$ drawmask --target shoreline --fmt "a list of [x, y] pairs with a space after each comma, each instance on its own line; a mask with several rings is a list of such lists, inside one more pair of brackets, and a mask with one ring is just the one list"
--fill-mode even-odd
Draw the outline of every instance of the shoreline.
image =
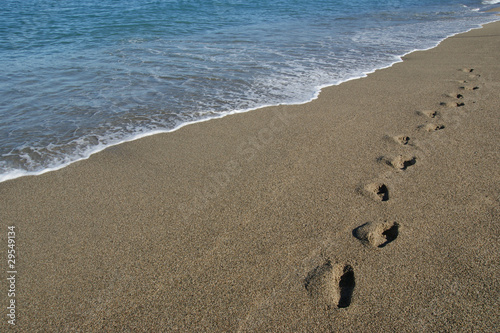
[[[310, 99], [304, 102], [288, 104], [289, 103], [282, 103], [274, 105], [264, 105], [242, 110], [234, 110], [223, 113], [217, 116], [201, 119], [190, 122], [183, 123], [172, 129], [156, 130], [146, 133], [134, 135], [115, 143], [111, 143], [102, 147], [95, 147], [87, 151], [83, 156], [62, 164], [36, 171], [26, 171], [17, 169], [6, 174], [0, 175], [0, 183], [22, 177], [31, 176], [36, 176], [51, 172], [60, 170], [80, 161], [86, 160], [95, 154], [97, 154], [111, 147], [125, 143], [131, 142], [154, 135], [170, 133], [174, 132], [186, 126], [205, 122], [207, 121], [220, 119], [228, 116], [255, 111], [266, 108], [271, 107], [301, 105], [309, 103], [317, 99], [321, 93], [323, 89], [335, 86], [354, 80], [362, 79], [379, 70], [387, 69], [399, 63], [403, 62], [403, 58], [407, 55], [415, 52], [431, 50], [436, 47], [445, 40], [454, 36], [482, 28], [485, 24], [496, 22], [492, 21], [469, 29], [469, 30], [455, 33], [443, 38], [434, 45], [427, 48], [420, 49], [416, 49], [394, 57], [398, 59], [388, 65], [377, 68], [337, 83], [328, 84], [318, 87], [316, 91]], [[499, 11], [499, 8], [493, 8], [485, 12], [494, 12]]]
[[[62, 169], [33, 177], [23, 177], [0, 183], [1, 206], [0, 221], [16, 229], [17, 268], [16, 301], [19, 330], [146, 331], [166, 329], [172, 331], [384, 331], [495, 330], [500, 324], [498, 309], [499, 234], [498, 105], [500, 21], [444, 39], [437, 47], [404, 55], [403, 61], [360, 78], [322, 89], [318, 98], [306, 104], [273, 106], [229, 116], [117, 145]], [[0, 244], [7, 250], [7, 232], [3, 232]], [[8, 309], [3, 306], [0, 314], [5, 320]], [[1, 303], [6, 304], [6, 292], [1, 292]], [[3, 319], [0, 327], [10, 327]]]

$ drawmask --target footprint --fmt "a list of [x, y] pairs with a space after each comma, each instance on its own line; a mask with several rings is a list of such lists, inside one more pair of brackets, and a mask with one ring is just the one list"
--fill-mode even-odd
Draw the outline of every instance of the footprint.
[[458, 93], [451, 93], [449, 94], [445, 94], [444, 96], [451, 98], [462, 99], [465, 97], [462, 94]]
[[438, 114], [438, 112], [437, 111], [429, 110], [425, 110], [423, 111], [417, 111], [417, 114], [427, 116], [425, 117], [431, 118], [435, 118]]
[[350, 306], [355, 284], [355, 278], [352, 266], [345, 264], [338, 264], [332, 265], [331, 261], [327, 260], [324, 264], [318, 266], [310, 272], [304, 281], [304, 285], [310, 297], [320, 304], [326, 305], [327, 309], [335, 308], [345, 308]]
[[410, 139], [410, 137], [403, 135], [393, 136], [394, 141], [402, 145], [407, 145], [409, 143]]
[[385, 163], [399, 170], [404, 170], [410, 166], [414, 165], [416, 162], [416, 157], [414, 156], [408, 156], [398, 155], [398, 156], [391, 160], [385, 160]]
[[424, 128], [426, 131], [431, 132], [437, 131], [445, 128], [445, 126], [441, 124], [426, 124], [428, 125], [424, 125], [420, 126], [420, 128]]
[[382, 223], [376, 223], [368, 222], [356, 228], [352, 232], [353, 236], [359, 240], [364, 244], [380, 248], [384, 247], [393, 241], [398, 237], [399, 233], [399, 224], [396, 222], [389, 222], [385, 221]]
[[451, 108], [452, 107], [460, 107], [465, 105], [465, 103], [461, 102], [440, 102], [441, 107], [442, 106], [449, 107]]
[[374, 182], [376, 183], [371, 183], [365, 186], [364, 191], [364, 193], [373, 198], [374, 200], [379, 201], [388, 201], [389, 199], [389, 190], [387, 186], [383, 183], [379, 182]]
[[463, 90], [470, 90], [470, 91], [474, 90], [478, 90], [479, 88], [478, 86], [468, 85], [464, 86], [461, 86], [460, 89]]

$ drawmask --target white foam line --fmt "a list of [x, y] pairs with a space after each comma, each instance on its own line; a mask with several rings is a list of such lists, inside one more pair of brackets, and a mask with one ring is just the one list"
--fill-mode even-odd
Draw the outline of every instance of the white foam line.
[[422, 49], [417, 49], [407, 52], [400, 56], [394, 56], [398, 59], [386, 66], [376, 68], [370, 71], [363, 72], [359, 75], [334, 83], [317, 86], [318, 90], [314, 93], [312, 98], [303, 102], [291, 103], [286, 103], [263, 105], [247, 109], [236, 110], [224, 112], [218, 115], [183, 123], [169, 130], [157, 130], [132, 136], [129, 138], [95, 149], [89, 151], [84, 156], [60, 165], [33, 172], [27, 171], [15, 170], [0, 176], [0, 183], [6, 181], [26, 176], [35, 176], [62, 169], [74, 163], [87, 159], [94, 154], [98, 153], [108, 148], [119, 145], [123, 143], [134, 141], [142, 138], [158, 134], [174, 132], [185, 126], [215, 119], [219, 119], [229, 115], [248, 112], [272, 106], [287, 105], [299, 105], [306, 104], [318, 98], [322, 90], [325, 88], [342, 84], [342, 83], [363, 78], [379, 70], [389, 68], [398, 63], [403, 62], [403, 57], [414, 52], [425, 51], [435, 48], [445, 40], [454, 36], [474, 30], [480, 29], [485, 25], [500, 20], [500, 18], [492, 17], [492, 20], [478, 25], [465, 31], [454, 33], [442, 39], [433, 46]]

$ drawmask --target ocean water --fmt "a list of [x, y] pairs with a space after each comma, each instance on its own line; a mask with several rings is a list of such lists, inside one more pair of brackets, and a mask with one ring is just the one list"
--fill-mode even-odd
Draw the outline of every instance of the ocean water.
[[475, 28], [500, 18], [484, 11], [500, 1], [460, 0], [273, 0], [38, 0], [2, 0], [0, 15], [0, 181], [60, 168], [112, 145], [155, 133], [171, 131], [190, 123], [269, 105], [303, 103], [315, 98], [322, 87], [341, 83], [400, 61], [400, 56], [415, 50], [433, 47], [448, 36]]

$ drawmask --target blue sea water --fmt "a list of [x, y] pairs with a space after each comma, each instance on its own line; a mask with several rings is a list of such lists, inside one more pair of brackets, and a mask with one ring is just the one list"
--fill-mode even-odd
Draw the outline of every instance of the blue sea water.
[[266, 105], [303, 103], [316, 97], [321, 88], [361, 76], [399, 61], [401, 56], [414, 50], [433, 47], [446, 37], [499, 19], [484, 10], [495, 6], [498, 1], [464, 0], [266, 0], [2, 0], [0, 15], [0, 181], [59, 168], [115, 144], [155, 133], [170, 131], [192, 122], [250, 110]]

